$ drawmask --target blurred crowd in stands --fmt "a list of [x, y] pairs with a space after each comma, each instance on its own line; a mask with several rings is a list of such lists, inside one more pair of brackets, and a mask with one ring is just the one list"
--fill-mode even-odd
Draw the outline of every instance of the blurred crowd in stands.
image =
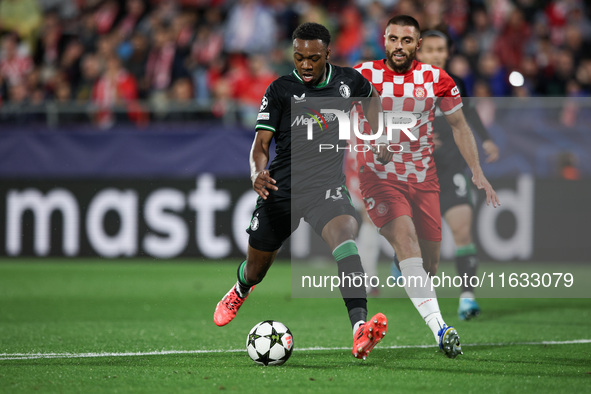
[[[588, 96], [591, 92], [591, 7], [583, 0], [359, 0], [347, 1], [225, 0], [0, 0], [0, 106], [40, 106], [50, 103], [67, 105], [92, 103], [96, 107], [95, 121], [105, 128], [114, 122], [114, 115], [110, 109], [115, 106], [125, 106], [127, 117], [137, 123], [148, 121], [143, 106], [149, 105], [153, 113], [168, 116], [167, 105], [207, 108], [208, 117], [221, 117], [230, 109], [238, 111], [245, 120], [255, 116], [262, 96], [269, 83], [292, 70], [290, 36], [297, 25], [308, 20], [327, 25], [333, 36], [332, 63], [351, 66], [367, 59], [383, 58], [383, 32], [387, 19], [396, 14], [408, 14], [418, 18], [422, 28], [444, 29], [452, 39], [454, 53], [448, 69], [464, 79], [470, 95], [481, 97], [536, 96]], [[524, 78], [524, 84], [510, 84], [508, 75], [517, 70]]]

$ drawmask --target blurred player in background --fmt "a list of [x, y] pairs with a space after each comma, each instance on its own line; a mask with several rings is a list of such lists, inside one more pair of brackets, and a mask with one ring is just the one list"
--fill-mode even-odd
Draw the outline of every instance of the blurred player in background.
[[[291, 123], [299, 111], [310, 111], [307, 107], [314, 97], [330, 97], [332, 108], [349, 112], [356, 97], [374, 98], [371, 103], [364, 106], [368, 111], [368, 118], [377, 121], [379, 112], [379, 96], [371, 84], [353, 69], [335, 66], [328, 62], [330, 54], [330, 34], [324, 26], [314, 23], [304, 23], [295, 30], [293, 36], [293, 57], [295, 68], [292, 73], [272, 82], [262, 100], [255, 128], [256, 134], [250, 154], [252, 188], [260, 195], [249, 228], [249, 242], [246, 260], [239, 265], [236, 283], [216, 306], [213, 319], [216, 325], [223, 326], [231, 321], [256, 284], [262, 281], [284, 242], [298, 226], [301, 218], [308, 222], [329, 246], [338, 265], [339, 278], [363, 276], [364, 272], [355, 242], [358, 230], [358, 217], [349, 197], [343, 172], [344, 149], [318, 153], [319, 142], [342, 146], [347, 141], [339, 141], [338, 121], [325, 123], [327, 130], [314, 135], [317, 140], [306, 140], [307, 123]], [[353, 330], [353, 355], [363, 360], [386, 333], [386, 317], [379, 312], [366, 323], [367, 303], [365, 286], [350, 285], [344, 279], [339, 287], [346, 305]], [[276, 156], [266, 170], [272, 138], [276, 143]]]
[[[477, 265], [477, 250], [472, 238], [473, 202], [470, 184], [466, 174], [466, 164], [453, 140], [452, 129], [441, 112], [437, 111], [433, 125], [433, 136], [435, 147], [433, 155], [435, 159], [437, 174], [441, 188], [440, 195], [441, 214], [451, 229], [456, 247], [455, 256], [456, 267], [460, 277], [466, 275], [469, 279], [476, 275]], [[438, 30], [427, 30], [421, 34], [422, 42], [417, 57], [419, 61], [444, 69], [450, 54], [450, 41], [447, 35]], [[488, 163], [496, 161], [499, 155], [498, 147], [491, 139], [478, 114], [473, 103], [464, 101], [463, 110], [467, 121], [480, 138]], [[475, 299], [474, 291], [469, 282], [463, 283], [458, 310], [460, 320], [468, 320], [480, 314], [480, 309]], [[460, 78], [448, 72], [458, 88], [461, 96], [466, 97], [467, 93], [463, 82]]]
[[460, 93], [454, 82], [444, 70], [415, 61], [416, 54], [421, 44], [419, 23], [408, 15], [398, 15], [388, 21], [385, 31], [386, 59], [366, 62], [354, 67], [371, 82], [380, 94], [384, 111], [404, 112], [401, 118], [415, 118], [414, 122], [409, 123], [405, 132], [402, 128], [396, 133], [392, 133], [392, 140], [377, 144], [380, 149], [377, 155], [371, 152], [360, 152], [357, 157], [361, 189], [369, 216], [380, 231], [393, 247], [400, 261], [399, 267], [404, 278], [414, 278], [414, 282], [406, 281], [405, 289], [412, 302], [431, 330], [441, 350], [450, 358], [462, 354], [459, 336], [455, 328], [445, 325], [429, 275], [436, 274], [439, 260], [441, 237], [441, 219], [439, 197], [439, 186], [433, 158], [433, 122], [436, 106], [441, 109], [452, 128], [455, 142], [472, 172], [472, 180], [476, 186], [486, 192], [486, 202], [496, 207], [499, 203], [496, 193], [484, 175], [480, 166], [475, 140], [463, 114]]

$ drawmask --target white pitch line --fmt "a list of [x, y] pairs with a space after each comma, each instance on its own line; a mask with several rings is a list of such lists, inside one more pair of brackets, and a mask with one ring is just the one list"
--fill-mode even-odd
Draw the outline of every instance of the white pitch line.
[[[112, 353], [107, 352], [101, 353], [0, 353], [0, 360], [19, 360], [42, 359], [58, 359], [81, 358], [120, 357], [131, 357], [161, 355], [205, 354], [242, 352], [246, 349], [233, 349], [223, 350], [219, 349], [217, 350], [167, 350], [144, 352], [134, 352]], [[578, 340], [556, 341], [522, 342], [492, 343], [485, 343], [463, 344], [467, 347], [474, 346], [497, 346], [495, 347], [508, 346], [541, 345], [555, 345], [584, 344], [591, 343], [591, 339], [576, 339]], [[379, 349], [416, 349], [437, 347], [437, 345], [394, 345], [390, 346], [380, 346]], [[293, 351], [324, 351], [349, 350], [351, 347], [311, 347], [307, 348], [297, 348]]]

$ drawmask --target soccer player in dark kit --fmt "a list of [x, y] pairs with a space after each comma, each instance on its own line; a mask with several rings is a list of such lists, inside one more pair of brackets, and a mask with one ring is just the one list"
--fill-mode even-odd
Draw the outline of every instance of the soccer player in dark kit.
[[[470, 278], [476, 275], [477, 266], [476, 247], [472, 238], [472, 222], [473, 214], [471, 190], [469, 181], [466, 175], [466, 164], [453, 140], [453, 133], [449, 125], [442, 113], [436, 113], [433, 125], [435, 146], [433, 154], [441, 190], [440, 195], [441, 214], [450, 227], [456, 247], [456, 267], [459, 275]], [[450, 40], [446, 34], [438, 30], [427, 30], [421, 34], [422, 44], [417, 55], [419, 61], [444, 69], [450, 54]], [[463, 107], [467, 121], [482, 141], [481, 145], [486, 155], [486, 162], [493, 162], [497, 160], [499, 153], [496, 145], [491, 139], [474, 106], [469, 103]], [[467, 280], [463, 285], [458, 308], [458, 315], [461, 320], [468, 320], [480, 314], [480, 308], [476, 302], [473, 288]], [[464, 100], [467, 95], [463, 81], [458, 77], [449, 73]]]
[[[355, 102], [354, 98], [366, 98], [362, 104], [371, 123], [375, 127], [381, 109], [377, 92], [368, 81], [352, 68], [344, 68], [330, 64], [330, 34], [324, 26], [314, 23], [304, 23], [293, 32], [293, 59], [295, 68], [291, 74], [278, 78], [268, 88], [262, 100], [255, 128], [256, 134], [250, 154], [251, 184], [259, 196], [249, 228], [249, 242], [246, 260], [238, 266], [238, 280], [217, 305], [214, 314], [214, 323], [219, 326], [229, 324], [256, 284], [260, 283], [276, 257], [279, 248], [297, 227], [301, 217], [310, 224], [331, 249], [338, 266], [339, 277], [353, 279], [364, 274], [355, 242], [358, 230], [358, 216], [350, 201], [343, 172], [344, 149], [319, 153], [319, 144], [344, 147], [347, 142], [339, 139], [337, 120], [323, 122], [327, 130], [317, 134], [313, 140], [306, 139], [308, 122], [294, 122], [298, 114], [308, 112], [306, 101], [310, 102], [315, 98], [328, 98], [332, 109], [348, 112]], [[342, 281], [340, 288], [353, 330], [353, 355], [363, 360], [386, 333], [387, 318], [381, 313], [377, 313], [367, 322], [367, 303], [365, 285], [354, 286], [351, 281]], [[271, 139], [276, 141], [276, 156], [267, 169]]]

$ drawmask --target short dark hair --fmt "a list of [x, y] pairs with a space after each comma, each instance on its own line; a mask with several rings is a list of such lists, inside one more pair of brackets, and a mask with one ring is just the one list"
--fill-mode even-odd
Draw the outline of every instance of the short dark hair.
[[421, 38], [434, 37], [438, 37], [444, 39], [449, 50], [451, 49], [452, 43], [451, 39], [448, 34], [444, 31], [440, 29], [429, 29], [421, 32]]
[[405, 26], [413, 26], [420, 35], [420, 29], [418, 21], [413, 17], [408, 15], [396, 15], [389, 20], [386, 26], [386, 27], [393, 24], [394, 25]]
[[327, 28], [320, 24], [311, 22], [307, 22], [298, 26], [293, 33], [292, 40], [298, 39], [307, 40], [320, 40], [327, 46], [329, 45], [331, 40], [331, 36]]

